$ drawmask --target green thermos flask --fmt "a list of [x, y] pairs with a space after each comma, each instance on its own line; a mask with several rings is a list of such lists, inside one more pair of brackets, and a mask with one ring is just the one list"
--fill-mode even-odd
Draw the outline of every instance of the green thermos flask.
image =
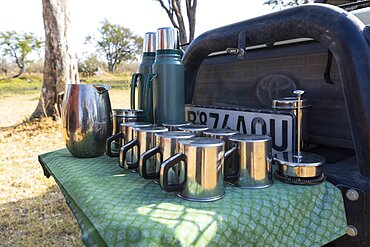
[[158, 125], [168, 122], [179, 122], [177, 123], [185, 122], [185, 112], [184, 67], [181, 58], [182, 53], [179, 46], [179, 29], [166, 27], [157, 29], [157, 43], [155, 61], [152, 67], [153, 76], [148, 78], [149, 83], [149, 87], [152, 86], [153, 98], [153, 113], [154, 123]]
[[[146, 85], [145, 86], [146, 77], [152, 73], [152, 65], [155, 59], [156, 43], [156, 36], [155, 32], [146, 32], [144, 38], [143, 49], [143, 53], [142, 60], [139, 66], [139, 73], [133, 74], [130, 87], [131, 93], [130, 101], [131, 109], [139, 109], [143, 110], [145, 115], [145, 113], [147, 106], [145, 105], [144, 96], [145, 89]], [[135, 91], [136, 87], [138, 91], [137, 94], [137, 103], [135, 97]]]

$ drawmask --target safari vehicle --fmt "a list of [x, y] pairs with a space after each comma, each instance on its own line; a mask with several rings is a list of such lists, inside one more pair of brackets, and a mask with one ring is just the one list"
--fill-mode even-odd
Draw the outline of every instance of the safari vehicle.
[[[211, 127], [231, 127], [245, 133], [259, 133], [273, 135], [275, 141], [273, 148], [275, 152], [292, 149], [294, 126], [292, 118], [271, 107], [272, 100], [292, 95], [293, 90], [300, 89], [305, 91], [304, 98], [310, 102], [307, 111], [308, 124], [306, 126], [307, 135], [303, 137], [308, 151], [325, 156], [327, 163], [323, 169], [327, 180], [337, 186], [343, 194], [348, 226], [348, 234], [328, 245], [337, 246], [370, 246], [370, 25], [370, 13], [369, 0], [342, 5], [345, 9], [325, 4], [318, 4], [295, 7], [223, 27], [206, 32], [193, 41], [187, 49], [183, 59], [185, 68], [186, 106], [187, 120], [197, 123], [206, 124]], [[366, 7], [352, 11], [360, 6]]]

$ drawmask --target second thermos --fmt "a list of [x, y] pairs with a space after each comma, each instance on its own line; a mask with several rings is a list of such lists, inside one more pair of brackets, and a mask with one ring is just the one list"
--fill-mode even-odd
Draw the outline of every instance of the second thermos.
[[[145, 114], [148, 108], [148, 107], [152, 107], [152, 102], [147, 102], [144, 100], [145, 96], [144, 97], [145, 88], [149, 85], [146, 85], [146, 81], [148, 76], [152, 74], [152, 66], [154, 62], [155, 58], [156, 44], [156, 36], [155, 32], [146, 32], [144, 38], [143, 49], [143, 53], [142, 60], [139, 66], [139, 73], [133, 74], [131, 84], [131, 109], [143, 109]], [[135, 92], [137, 87], [137, 93]], [[147, 121], [149, 119], [144, 119]]]
[[179, 45], [179, 33], [177, 28], [159, 28], [157, 31], [157, 48], [155, 60], [152, 69], [154, 76], [151, 84], [153, 92], [153, 118], [155, 124], [160, 125], [167, 122], [185, 122], [185, 106], [184, 83], [184, 67], [181, 58], [181, 51]]

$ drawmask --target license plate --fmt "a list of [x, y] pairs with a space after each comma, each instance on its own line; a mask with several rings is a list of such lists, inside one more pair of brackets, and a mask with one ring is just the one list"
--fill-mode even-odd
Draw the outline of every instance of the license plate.
[[292, 151], [293, 135], [293, 114], [277, 112], [276, 111], [244, 110], [222, 109], [210, 107], [187, 105], [185, 108], [186, 121], [198, 124], [206, 125], [210, 128], [229, 128], [234, 129], [244, 134], [250, 134], [269, 135], [272, 139], [272, 145], [273, 153], [289, 151]]

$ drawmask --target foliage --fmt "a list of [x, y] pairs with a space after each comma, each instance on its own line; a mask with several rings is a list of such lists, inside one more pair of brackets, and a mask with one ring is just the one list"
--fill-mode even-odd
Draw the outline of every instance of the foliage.
[[78, 68], [79, 74], [80, 72], [83, 77], [89, 77], [95, 75], [96, 72], [100, 70], [103, 70], [106, 66], [106, 65], [103, 61], [99, 60], [98, 56], [96, 54], [92, 54], [83, 60], [79, 60], [78, 63]]
[[24, 32], [18, 33], [14, 31], [9, 31], [5, 32], [0, 32], [0, 37], [1, 51], [4, 56], [11, 57], [17, 65], [19, 69], [19, 73], [15, 77], [19, 76], [25, 71], [25, 66], [28, 62], [27, 57], [31, 52], [36, 51], [40, 49], [42, 45], [42, 41], [37, 38], [33, 33], [26, 33]]
[[189, 33], [189, 40], [188, 38], [185, 24], [184, 23], [184, 16], [181, 9], [181, 0], [168, 0], [166, 5], [165, 0], [157, 0], [161, 6], [166, 12], [172, 24], [175, 28], [179, 29], [180, 37], [180, 43], [183, 44], [190, 43], [194, 38], [195, 29], [196, 21], [196, 16], [197, 0], [186, 0], [186, 12], [188, 21]]
[[109, 72], [113, 73], [117, 65], [124, 61], [135, 60], [141, 52], [142, 48], [143, 39], [138, 36], [133, 34], [130, 29], [124, 27], [117, 24], [113, 24], [105, 19], [101, 24], [103, 25], [98, 29], [99, 33], [99, 37], [95, 37], [91, 36], [86, 37], [86, 41], [95, 43], [98, 50], [106, 58]]

